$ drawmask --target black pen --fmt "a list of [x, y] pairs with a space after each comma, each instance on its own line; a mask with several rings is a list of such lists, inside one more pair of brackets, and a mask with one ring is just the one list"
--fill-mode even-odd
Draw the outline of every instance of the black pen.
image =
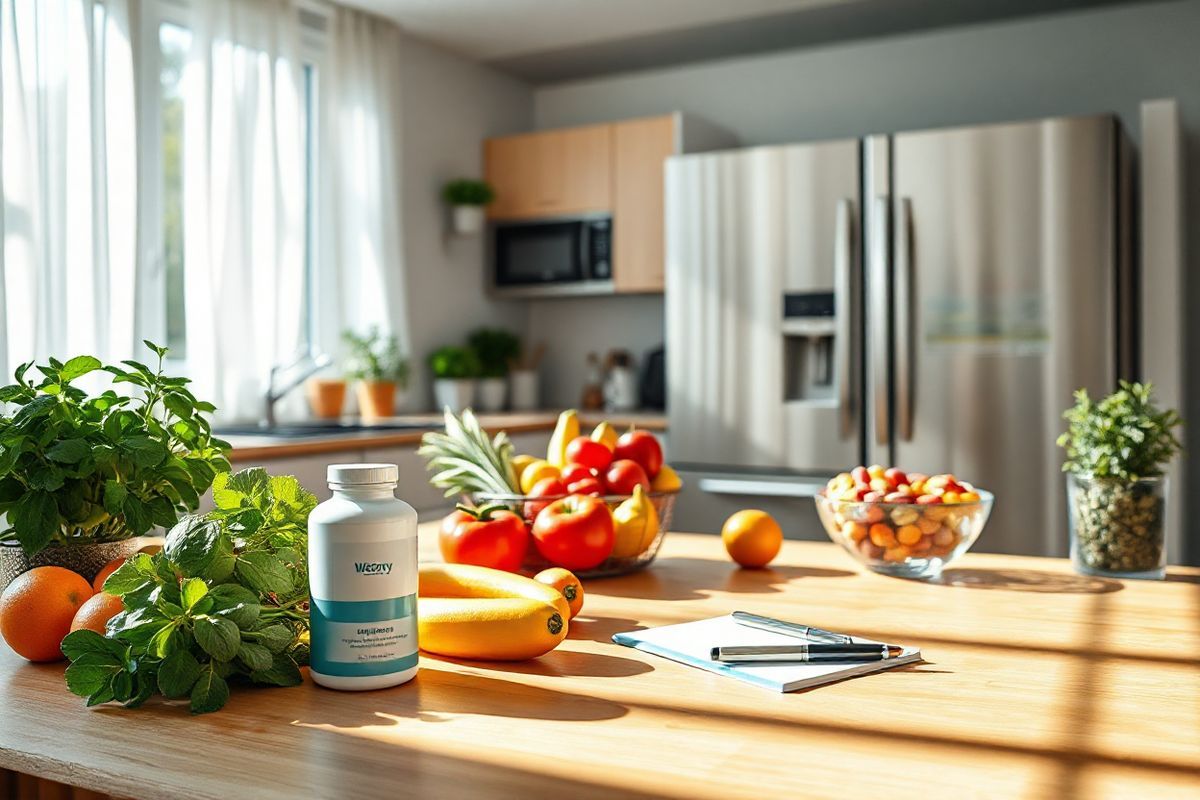
[[803, 663], [832, 662], [866, 662], [884, 660], [900, 655], [903, 648], [882, 644], [840, 644], [813, 643], [789, 645], [712, 647], [711, 660], [728, 663], [738, 663], [755, 662], [760, 663], [783, 662]]

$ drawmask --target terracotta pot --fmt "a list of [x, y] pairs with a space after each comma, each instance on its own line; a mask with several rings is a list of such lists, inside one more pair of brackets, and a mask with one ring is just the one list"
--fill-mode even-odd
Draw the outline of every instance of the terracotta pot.
[[335, 419], [342, 416], [347, 386], [346, 381], [342, 379], [312, 378], [306, 383], [306, 390], [311, 412], [317, 419]]
[[357, 393], [360, 415], [365, 418], [377, 418], [394, 416], [396, 393], [396, 383], [388, 381], [359, 381], [357, 388]]
[[142, 546], [143, 541], [139, 536], [127, 539], [108, 542], [48, 546], [32, 556], [27, 556], [19, 544], [8, 542], [0, 544], [0, 592], [19, 575], [35, 567], [46, 566], [59, 566], [72, 570], [91, 582], [105, 565], [116, 558], [125, 558], [134, 553]]

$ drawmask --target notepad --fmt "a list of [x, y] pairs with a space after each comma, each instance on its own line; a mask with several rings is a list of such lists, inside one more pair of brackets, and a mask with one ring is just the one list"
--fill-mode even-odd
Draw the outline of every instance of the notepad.
[[[710, 619], [612, 635], [613, 642], [779, 692], [791, 692], [921, 661], [920, 649], [905, 647], [899, 656], [881, 661], [840, 664], [732, 664], [713, 661], [710, 654], [714, 646], [771, 645], [796, 644], [795, 638], [738, 624], [730, 615]], [[854, 643], [881, 643], [853, 636]]]

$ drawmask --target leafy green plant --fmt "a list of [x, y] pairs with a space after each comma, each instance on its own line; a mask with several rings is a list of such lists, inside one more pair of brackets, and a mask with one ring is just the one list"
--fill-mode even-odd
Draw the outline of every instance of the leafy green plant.
[[408, 361], [403, 357], [396, 336], [383, 336], [377, 327], [372, 327], [366, 335], [359, 335], [349, 329], [343, 333], [343, 339], [349, 347], [347, 375], [352, 379], [376, 382], [390, 381], [402, 386], [406, 385], [409, 371]]
[[479, 360], [474, 351], [465, 347], [448, 345], [440, 348], [429, 355], [428, 362], [431, 370], [436, 378], [449, 379], [465, 379], [479, 377], [481, 368]]
[[113, 701], [135, 708], [157, 693], [169, 698], [189, 698], [192, 713], [218, 711], [228, 701], [230, 681], [290, 687], [301, 682], [300, 667], [308, 661], [307, 519], [317, 500], [292, 477], [268, 475], [262, 468], [218, 475], [213, 486], [214, 510], [202, 516], [186, 516], [169, 531], [162, 551], [153, 555], [138, 553], [107, 578], [103, 590], [122, 597], [125, 609], [109, 621], [105, 637], [86, 629], [69, 634], [61, 643], [70, 662], [65, 674], [68, 688], [92, 705]]
[[475, 354], [480, 364], [480, 376], [485, 377], [503, 377], [507, 375], [511, 364], [521, 357], [521, 340], [514, 334], [506, 330], [481, 328], [468, 335], [468, 345]]
[[443, 190], [443, 198], [449, 205], [483, 206], [492, 202], [495, 196], [494, 191], [490, 185], [483, 181], [470, 179], [457, 179], [447, 183]]
[[445, 489], [445, 497], [478, 492], [497, 494], [519, 494], [520, 490], [512, 460], [514, 448], [505, 432], [501, 431], [490, 439], [472, 412], [466, 409], [459, 418], [449, 411], [445, 412], [445, 432], [430, 432], [423, 435], [418, 453], [427, 459], [427, 469], [435, 473], [429, 480], [434, 486]]
[[[188, 378], [166, 376], [161, 365], [168, 349], [144, 342], [159, 357], [156, 369], [131, 359], [109, 367], [90, 355], [77, 356], [64, 363], [52, 358], [36, 368], [42, 380], [28, 378], [32, 362], [17, 367], [14, 384], [0, 388], [0, 401], [16, 409], [0, 416], [0, 513], [6, 514], [10, 526], [0, 532], [0, 541], [16, 539], [30, 556], [50, 544], [106, 542], [143, 534], [155, 526], [173, 526], [181, 513], [192, 511], [218, 474], [229, 470], [228, 443], [213, 437], [206, 414], [216, 409], [211, 403], [199, 400], [187, 389]], [[112, 375], [112, 384], [131, 384], [139, 389], [133, 397], [110, 388], [91, 398], [73, 382], [100, 370]]]
[[1093, 402], [1084, 388], [1075, 393], [1076, 405], [1064, 413], [1069, 428], [1057, 439], [1057, 444], [1066, 450], [1067, 458], [1062, 470], [1101, 479], [1110, 478], [1131, 481], [1160, 475], [1163, 467], [1182, 448], [1173, 431], [1182, 423], [1176, 411], [1159, 409], [1153, 404], [1152, 385], [1121, 381], [1119, 390], [1097, 402]]

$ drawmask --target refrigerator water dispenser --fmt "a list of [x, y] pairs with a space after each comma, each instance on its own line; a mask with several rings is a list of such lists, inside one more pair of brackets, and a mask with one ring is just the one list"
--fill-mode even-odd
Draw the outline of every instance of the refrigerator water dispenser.
[[802, 293], [789, 293], [784, 296], [784, 313], [782, 327], [784, 342], [784, 401], [832, 401], [835, 397], [835, 382], [837, 378], [834, 362], [836, 328], [834, 292], [806, 292]]

